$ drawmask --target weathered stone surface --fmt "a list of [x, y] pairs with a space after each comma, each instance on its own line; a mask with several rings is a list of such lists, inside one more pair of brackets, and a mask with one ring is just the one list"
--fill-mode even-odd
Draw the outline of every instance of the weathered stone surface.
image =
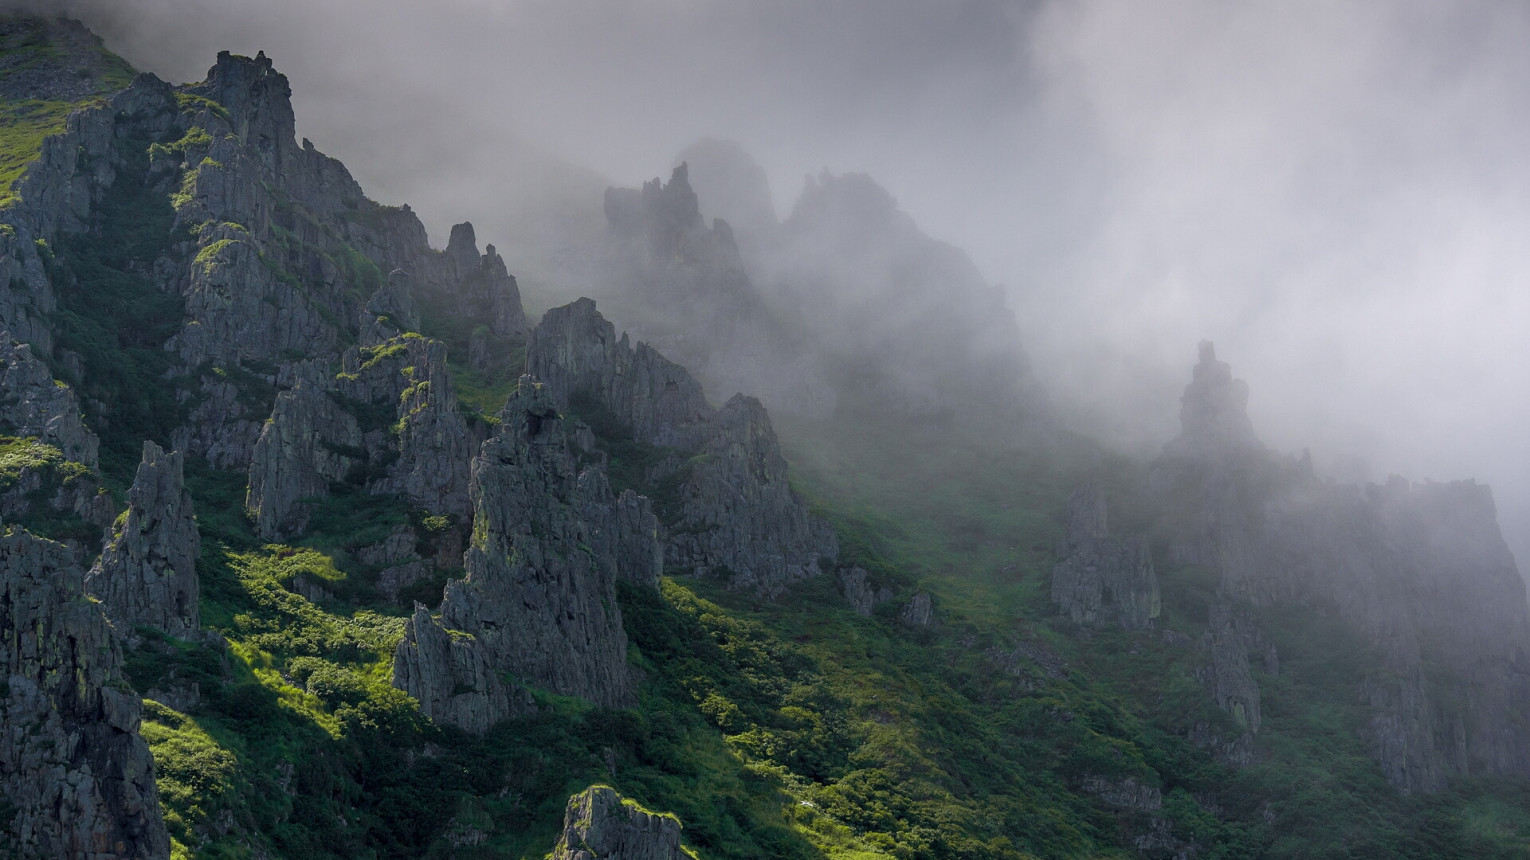
[[1162, 789], [1142, 783], [1136, 779], [1128, 778], [1114, 780], [1098, 776], [1089, 776], [1084, 779], [1082, 787], [1087, 792], [1098, 797], [1109, 806], [1139, 812], [1156, 812], [1162, 808]]
[[688, 856], [680, 846], [681, 823], [674, 816], [652, 813], [624, 799], [612, 787], [593, 786], [572, 796], [566, 809], [563, 832], [550, 855], [551, 860], [685, 860]]
[[129, 493], [129, 505], [121, 529], [111, 537], [84, 581], [87, 591], [99, 599], [119, 636], [130, 636], [135, 626], [146, 625], [176, 638], [192, 638], [200, 629], [198, 578], [195, 567], [201, 546], [191, 496], [183, 481], [183, 456], [180, 451], [167, 453], [152, 442], [145, 441], [142, 460]]
[[791, 581], [822, 572], [821, 562], [838, 558], [837, 539], [825, 521], [810, 515], [787, 481], [787, 467], [764, 407], [754, 398], [737, 395], [720, 410], [711, 409], [696, 381], [682, 368], [640, 343], [634, 349], [597, 311], [592, 300], [584, 299], [548, 312], [528, 341], [528, 372], [543, 381], [560, 409], [592, 403], [629, 427], [638, 441], [680, 453], [651, 470], [649, 478], [679, 483], [679, 504], [666, 525], [669, 535], [664, 564], [701, 574], [726, 576], [735, 586], [774, 596]]
[[826, 522], [809, 514], [803, 501], [789, 488], [786, 464], [763, 406], [753, 398], [737, 395], [718, 413], [715, 429], [691, 467], [681, 489], [681, 512], [671, 534], [667, 564], [691, 568], [699, 575], [723, 574], [736, 586], [774, 595], [792, 581], [822, 573], [822, 562], [832, 565], [838, 554], [837, 539]]
[[0, 330], [7, 332], [17, 342], [34, 344], [46, 354], [51, 352], [53, 347], [52, 334], [46, 320], [56, 309], [56, 300], [33, 237], [24, 225], [12, 222], [10, 232], [0, 231]]
[[82, 463], [94, 469], [98, 466], [99, 439], [83, 423], [79, 404], [72, 388], [54, 381], [47, 365], [33, 356], [30, 347], [13, 339], [9, 331], [0, 331], [0, 426], [15, 436], [33, 436], [60, 449], [68, 460]]
[[483, 322], [494, 335], [505, 337], [525, 335], [529, 327], [522, 305], [517, 281], [508, 272], [504, 262], [492, 244], [487, 246], [482, 256], [478, 254], [475, 233], [471, 222], [453, 225], [446, 253], [455, 275], [455, 283], [447, 296], [454, 304], [459, 314]]
[[306, 525], [307, 509], [301, 500], [330, 495], [331, 484], [352, 484], [374, 493], [396, 493], [424, 510], [467, 518], [469, 470], [476, 441], [462, 415], [450, 380], [443, 343], [408, 333], [366, 348], [354, 348], [343, 354], [343, 372], [335, 378], [314, 364], [300, 366], [296, 386], [277, 395], [275, 407], [257, 442], [251, 465], [248, 507], [262, 536], [274, 539], [300, 533]]
[[935, 622], [933, 597], [928, 592], [919, 592], [912, 597], [906, 605], [900, 615], [902, 622], [910, 626], [924, 628], [932, 626]]
[[268, 539], [279, 539], [299, 533], [306, 525], [309, 512], [302, 503], [304, 499], [328, 495], [331, 482], [343, 481], [352, 469], [365, 464], [362, 433], [355, 418], [322, 390], [324, 383], [315, 376], [278, 395], [273, 411], [258, 440], [251, 463], [246, 506], [255, 521], [258, 534]]
[[361, 314], [359, 344], [364, 347], [375, 346], [408, 332], [418, 332], [420, 325], [419, 311], [414, 300], [411, 287], [412, 280], [407, 272], [397, 269], [390, 273], [386, 284], [379, 288], [368, 301]]
[[664, 568], [664, 536], [649, 499], [629, 489], [613, 497], [603, 468], [583, 468], [578, 478], [579, 515], [588, 530], [590, 547], [603, 566], [614, 571], [617, 576], [638, 584], [656, 587]]
[[877, 606], [892, 600], [894, 596], [893, 590], [885, 586], [879, 586], [871, 580], [868, 572], [859, 567], [839, 569], [838, 576], [840, 591], [855, 612], [860, 615], [868, 617], [873, 613]]
[[[439, 625], [472, 636], [473, 664], [511, 673], [526, 682], [609, 707], [631, 705], [632, 681], [626, 662], [626, 638], [615, 594], [616, 571], [608, 563], [618, 556], [595, 551], [592, 530], [578, 512], [608, 502], [611, 493], [602, 478], [580, 479], [561, 418], [549, 392], [529, 377], [523, 377], [501, 413], [501, 433], [485, 442], [473, 464], [472, 496], [474, 507], [473, 540], [465, 556], [466, 578], [448, 583], [441, 608]], [[395, 684], [426, 701], [417, 690], [439, 689], [445, 683], [401, 673], [396, 667]], [[399, 647], [398, 664], [408, 659], [408, 642]], [[651, 557], [644, 572], [633, 572], [632, 579], [652, 574]], [[417, 612], [416, 638], [423, 628]], [[438, 719], [451, 719], [449, 710]]]
[[1053, 568], [1051, 591], [1053, 601], [1075, 623], [1089, 625], [1115, 623], [1128, 630], [1150, 629], [1161, 610], [1160, 590], [1146, 537], [1120, 539], [1109, 536], [1105, 496], [1097, 484], [1089, 483], [1076, 490], [1069, 502], [1070, 519], [1068, 536], [1058, 551], [1061, 560]]
[[504, 719], [531, 711], [534, 707], [530, 694], [522, 688], [509, 685], [499, 679], [499, 670], [472, 634], [447, 629], [420, 604], [416, 604], [415, 611], [405, 626], [405, 634], [395, 653], [393, 685], [419, 700], [422, 712], [438, 723], [453, 726], [474, 733], [481, 733]]
[[630, 427], [636, 439], [647, 444], [696, 451], [710, 434], [715, 416], [700, 386], [684, 368], [668, 360], [641, 342], [634, 350], [625, 334], [618, 340], [613, 325], [600, 315], [591, 299], [585, 298], [548, 311], [528, 339], [527, 372], [545, 384], [560, 408], [566, 409], [578, 397], [592, 397]]
[[82, 575], [63, 546], [20, 532], [0, 536], [0, 677], [5, 706], [0, 711], [0, 796], [14, 812], [8, 824], [11, 851], [19, 858], [167, 858], [170, 840], [161, 819], [151, 754], [139, 733], [140, 701], [122, 678], [120, 649], [100, 608], [83, 594]]
[[[338, 382], [339, 393], [350, 401], [384, 408], [391, 403], [396, 410], [397, 458], [387, 467], [386, 476], [369, 484], [370, 491], [398, 493], [425, 510], [468, 518], [471, 508], [468, 496], [469, 469], [478, 440], [470, 433], [458, 403], [447, 365], [445, 345], [436, 340], [409, 335], [381, 343], [369, 359], [356, 349], [345, 353], [345, 370]], [[375, 435], [367, 444], [369, 458], [375, 462], [391, 456], [393, 439]]]
[[1239, 725], [1252, 734], [1257, 734], [1261, 724], [1260, 690], [1252, 676], [1248, 656], [1247, 640], [1232, 609], [1223, 602], [1213, 603], [1210, 614], [1209, 629], [1204, 638], [1204, 646], [1210, 651], [1211, 665], [1204, 673], [1218, 707], [1232, 715]]

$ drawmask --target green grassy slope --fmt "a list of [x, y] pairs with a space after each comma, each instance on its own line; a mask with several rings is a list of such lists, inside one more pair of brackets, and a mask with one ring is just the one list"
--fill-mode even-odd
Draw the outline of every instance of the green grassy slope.
[[8, 18], [0, 22], [0, 207], [14, 198], [14, 184], [40, 152], [43, 138], [62, 131], [69, 112], [125, 88], [135, 73], [127, 63], [104, 49], [98, 40], [80, 28], [40, 18]]
[[[1240, 731], [1196, 676], [1206, 658], [1196, 645], [1216, 584], [1203, 569], [1160, 563], [1166, 617], [1153, 633], [1076, 630], [1052, 613], [1048, 582], [1068, 494], [1086, 473], [1104, 481], [1123, 531], [1150, 529], [1154, 516], [1131, 502], [1141, 468], [1072, 439], [1043, 454], [990, 450], [936, 426], [798, 422], [776, 417], [799, 487], [840, 532], [846, 564], [858, 564], [900, 595], [866, 619], [850, 611], [829, 577], [801, 582], [774, 604], [683, 577], [620, 594], [633, 665], [643, 676], [638, 709], [611, 711], [536, 691], [540, 711], [476, 737], [432, 726], [388, 680], [406, 609], [379, 599], [375, 570], [356, 561], [354, 550], [405, 521], [430, 526], [399, 499], [343, 492], [316, 508], [308, 537], [283, 546], [257, 540], [244, 514], [245, 475], [187, 463], [202, 539], [202, 618], [221, 638], [180, 642], [150, 635], [128, 658], [127, 673], [139, 691], [196, 688], [178, 707], [146, 703], [144, 724], [177, 857], [540, 857], [554, 844], [567, 796], [593, 783], [608, 783], [646, 807], [679, 815], [687, 844], [705, 858], [985, 858], [1134, 856], [1134, 839], [1156, 833], [1160, 846], [1195, 847], [1198, 857], [1515, 857], [1530, 851], [1530, 792], [1522, 785], [1466, 783], [1433, 798], [1402, 798], [1389, 789], [1359, 743], [1353, 681], [1369, 656], [1341, 626], [1317, 614], [1267, 613], [1259, 619], [1282, 651], [1282, 673], [1260, 677], [1266, 718], [1252, 766], [1235, 770], [1185, 739], [1195, 725], [1228, 738]], [[168, 251], [170, 202], [127, 180], [106, 199], [93, 240], [60, 242], [51, 263], [59, 286], [58, 341], [82, 357], [93, 425], [102, 433], [103, 483], [121, 493], [144, 437], [164, 441], [181, 408], [163, 399], [161, 342], [180, 307], [133, 272]], [[665, 499], [668, 487], [644, 485], [642, 464], [654, 457], [612, 421], [586, 414], [613, 458], [613, 482]], [[472, 378], [457, 364], [468, 412], [492, 412], [515, 374], [505, 366]], [[1113, 809], [1095, 791], [1127, 780], [1161, 792], [1161, 810]], [[902, 602], [919, 589], [934, 595], [938, 625], [912, 629], [898, 618]], [[472, 321], [429, 318], [426, 327], [462, 352]], [[2, 440], [6, 458], [45, 456], [16, 440]], [[145, 152], [155, 141], [123, 141]]]

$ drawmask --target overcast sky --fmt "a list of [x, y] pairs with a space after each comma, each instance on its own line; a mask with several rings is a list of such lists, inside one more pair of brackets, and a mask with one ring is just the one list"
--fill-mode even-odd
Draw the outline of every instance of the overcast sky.
[[265, 51], [292, 81], [300, 132], [350, 167], [374, 198], [413, 203], [438, 243], [450, 223], [471, 217], [488, 243], [504, 200], [485, 196], [496, 161], [523, 166], [534, 147], [628, 186], [667, 171], [673, 155], [701, 135], [739, 139], [769, 171], [778, 211], [787, 212], [806, 172], [870, 172], [929, 233], [967, 249], [990, 280], [1006, 286], [1039, 372], [1067, 411], [1112, 438], [1152, 450], [1175, 431], [1177, 398], [1202, 337], [1251, 385], [1250, 413], [1264, 440], [1283, 451], [1310, 447], [1319, 464], [1360, 455], [1376, 480], [1398, 471], [1416, 480], [1472, 477], [1495, 485], [1503, 525], [1520, 560], [1530, 559], [1530, 468], [1525, 429], [1530, 393], [1530, 4], [1515, 2], [1036, 2], [872, 0], [280, 0], [117, 0], [73, 5], [133, 64], [177, 82], [201, 78], [218, 50]]

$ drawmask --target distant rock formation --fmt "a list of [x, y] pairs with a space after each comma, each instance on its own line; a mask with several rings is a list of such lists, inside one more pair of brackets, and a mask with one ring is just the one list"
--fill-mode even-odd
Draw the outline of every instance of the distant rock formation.
[[749, 238], [761, 238], [778, 223], [766, 173], [756, 160], [736, 141], [704, 138], [685, 148], [676, 158], [676, 163], [688, 165], [688, 181], [695, 190], [702, 213], [731, 226], [738, 241], [742, 242]]
[[838, 558], [837, 540], [826, 523], [811, 515], [787, 482], [787, 467], [764, 407], [756, 399], [737, 395], [720, 410], [713, 410], [690, 373], [642, 343], [633, 348], [624, 334], [620, 340], [589, 298], [549, 311], [528, 340], [528, 371], [544, 382], [557, 407], [564, 410], [588, 400], [623, 424], [637, 441], [674, 452], [651, 470], [648, 478], [678, 484], [675, 509], [669, 513], [666, 564], [702, 575], [723, 574], [735, 585], [773, 595], [791, 581], [822, 572], [821, 561]]
[[871, 580], [869, 572], [859, 567], [839, 569], [838, 580], [841, 593], [854, 611], [861, 616], [870, 617], [879, 605], [889, 602], [894, 598], [894, 592], [884, 585], [880, 586]]
[[778, 309], [770, 308], [744, 269], [732, 226], [716, 217], [708, 228], [702, 219], [698, 198], [690, 183], [687, 163], [676, 165], [667, 184], [656, 177], [639, 189], [609, 188], [605, 196], [605, 212], [611, 236], [597, 290], [604, 306], [621, 320], [625, 328], [687, 367], [718, 401], [742, 391], [755, 395], [774, 408], [812, 417], [827, 417], [837, 403], [816, 346]]
[[[1413, 484], [1401, 478], [1365, 488], [1324, 483], [1314, 478], [1307, 461], [1275, 456], [1259, 444], [1245, 413], [1247, 389], [1203, 342], [1196, 371], [1182, 401], [1182, 433], [1166, 447], [1152, 474], [1153, 491], [1166, 513], [1175, 559], [1208, 567], [1218, 573], [1221, 598], [1257, 608], [1294, 605], [1322, 607], [1336, 613], [1378, 651], [1380, 664], [1355, 693], [1372, 709], [1366, 734], [1384, 774], [1402, 791], [1436, 791], [1454, 776], [1530, 776], [1530, 727], [1523, 718], [1530, 703], [1530, 619], [1524, 583], [1501, 536], [1490, 489], [1472, 482]], [[1212, 615], [1213, 689], [1218, 702], [1257, 728], [1257, 685], [1248, 673], [1247, 654], [1256, 650], [1257, 628], [1218, 608]]]
[[1260, 453], [1266, 450], [1257, 438], [1247, 413], [1248, 385], [1242, 380], [1233, 378], [1230, 365], [1216, 358], [1214, 345], [1210, 340], [1199, 343], [1199, 360], [1193, 371], [1193, 376], [1181, 399], [1181, 434], [1165, 446], [1164, 457], [1196, 460], [1203, 462]]
[[200, 631], [199, 584], [195, 567], [201, 546], [191, 496], [183, 481], [183, 455], [179, 452], [168, 453], [146, 440], [135, 480], [129, 491], [129, 504], [120, 530], [113, 534], [85, 580], [86, 591], [98, 598], [120, 637], [132, 636], [134, 626], [145, 625], [173, 637], [189, 639]]
[[674, 816], [652, 813], [625, 799], [611, 787], [593, 786], [570, 797], [566, 810], [563, 831], [550, 856], [550, 860], [685, 860], [690, 856], [680, 845], [681, 824]]
[[1045, 441], [1053, 434], [1049, 397], [1032, 372], [1013, 312], [1006, 306], [1003, 288], [987, 283], [965, 252], [925, 235], [888, 192], [867, 175], [825, 173], [808, 179], [791, 213], [754, 253], [761, 292], [772, 307], [804, 309], [800, 321], [828, 364], [842, 405], [871, 415], [950, 420], [1008, 440]]
[[64, 547], [20, 531], [0, 536], [0, 664], [0, 697], [5, 731], [0, 740], [0, 798], [7, 807], [10, 856], [25, 858], [81, 857], [166, 858], [170, 851], [169, 837], [161, 816], [150, 750], [139, 732], [141, 702], [122, 676], [120, 648], [101, 609], [84, 595], [82, 574]]
[[1051, 598], [1074, 623], [1093, 626], [1114, 623], [1128, 630], [1150, 629], [1161, 611], [1160, 588], [1145, 535], [1129, 540], [1109, 536], [1105, 496], [1097, 484], [1089, 483], [1076, 490], [1069, 502], [1069, 528], [1067, 537], [1058, 551], [1061, 560], [1053, 567]]

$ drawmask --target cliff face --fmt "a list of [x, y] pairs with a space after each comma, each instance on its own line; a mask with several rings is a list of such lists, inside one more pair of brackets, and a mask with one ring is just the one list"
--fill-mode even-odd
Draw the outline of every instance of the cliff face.
[[789, 488], [786, 465], [765, 409], [756, 399], [737, 395], [720, 410], [711, 408], [691, 374], [640, 342], [634, 349], [625, 335], [618, 341], [613, 326], [600, 315], [592, 301], [585, 299], [548, 312], [528, 340], [528, 371], [544, 381], [554, 402], [563, 409], [588, 404], [608, 413], [639, 442], [660, 449], [663, 455], [648, 469], [647, 480], [670, 483], [677, 489], [677, 502], [664, 524], [669, 530], [665, 564], [704, 575], [723, 575], [733, 584], [773, 595], [791, 581], [820, 573], [822, 559], [831, 566], [838, 555], [837, 540], [825, 522], [808, 514], [804, 501]]
[[192, 498], [183, 481], [183, 456], [178, 452], [167, 453], [152, 442], [145, 442], [143, 458], [129, 492], [129, 505], [120, 530], [113, 535], [85, 579], [85, 589], [99, 600], [120, 636], [128, 636], [136, 625], [147, 625], [167, 635], [184, 639], [191, 638], [200, 631], [199, 586], [195, 565], [201, 548]]
[[[498, 709], [500, 696], [493, 672], [508, 672], [528, 683], [611, 707], [630, 705], [634, 693], [626, 659], [626, 638], [615, 594], [618, 554], [593, 550], [595, 527], [579, 513], [595, 511], [597, 524], [620, 531], [621, 519], [609, 491], [601, 481], [579, 475], [559, 413], [545, 387], [524, 376], [501, 413], [501, 432], [484, 444], [473, 464], [474, 529], [472, 542], [465, 557], [467, 576], [448, 585], [438, 622], [417, 611], [398, 650], [394, 683], [422, 700], [430, 715], [444, 722], [456, 716], [453, 710], [431, 713], [429, 688], [447, 686], [431, 672], [429, 648], [440, 649], [446, 629], [458, 632], [451, 648], [472, 654], [452, 658], [453, 687], [482, 691], [483, 708]], [[640, 564], [625, 574], [636, 581], [652, 581], [654, 552], [634, 554]], [[478, 730], [496, 720], [475, 717], [458, 725]]]
[[169, 840], [161, 815], [149, 749], [139, 733], [140, 701], [123, 678], [119, 646], [100, 608], [85, 596], [81, 572], [63, 546], [20, 532], [0, 536], [0, 693], [4, 699], [3, 737], [0, 741], [0, 794], [14, 815], [7, 824], [8, 852], [22, 858], [93, 857], [168, 858]]
[[[1382, 664], [1355, 693], [1370, 705], [1369, 740], [1387, 778], [1404, 791], [1434, 791], [1454, 776], [1530, 776], [1530, 657], [1530, 628], [1524, 586], [1499, 531], [1489, 488], [1470, 482], [1413, 484], [1401, 478], [1362, 488], [1321, 483], [1304, 463], [1275, 457], [1259, 444], [1245, 414], [1247, 388], [1203, 343], [1200, 362], [1182, 403], [1183, 433], [1167, 445], [1153, 475], [1156, 497], [1173, 516], [1174, 555], [1217, 571], [1222, 599], [1253, 607], [1320, 606], [1336, 613], [1376, 647]], [[1245, 653], [1248, 634], [1234, 635], [1228, 624], [1213, 624], [1215, 641], [1241, 644], [1215, 651]], [[1247, 676], [1228, 655], [1218, 678]], [[1217, 694], [1219, 701], [1249, 698]]]
[[1146, 537], [1122, 539], [1109, 536], [1105, 497], [1097, 485], [1089, 484], [1075, 491], [1069, 503], [1070, 514], [1068, 535], [1058, 554], [1062, 559], [1053, 569], [1051, 590], [1053, 602], [1076, 623], [1091, 625], [1115, 623], [1126, 629], [1137, 630], [1151, 627], [1161, 610], [1160, 590]]

